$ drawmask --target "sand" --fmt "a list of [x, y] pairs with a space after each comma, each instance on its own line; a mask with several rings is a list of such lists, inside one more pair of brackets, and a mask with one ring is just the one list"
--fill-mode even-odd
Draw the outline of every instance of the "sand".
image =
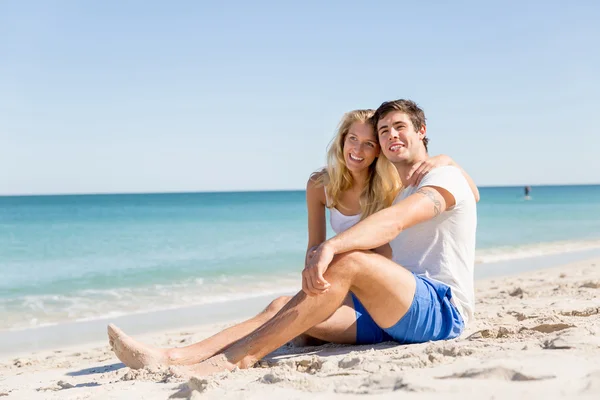
[[[27, 354], [0, 360], [0, 399], [139, 399], [193, 398], [254, 399], [276, 398], [285, 399], [375, 398], [455, 399], [540, 398], [600, 398], [600, 258], [557, 267], [476, 282], [476, 320], [459, 339], [408, 346], [386, 343], [375, 346], [351, 346], [329, 345], [303, 348], [283, 347], [251, 369], [218, 374], [207, 378], [190, 380], [183, 377], [176, 368], [134, 371], [121, 365], [105, 342]], [[202, 339], [229, 325], [220, 323], [135, 337], [156, 346], [182, 346]]]

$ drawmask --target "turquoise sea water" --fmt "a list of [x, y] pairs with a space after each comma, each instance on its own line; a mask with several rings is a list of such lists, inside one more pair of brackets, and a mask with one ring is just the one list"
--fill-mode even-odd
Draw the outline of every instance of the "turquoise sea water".
[[[302, 268], [307, 237], [306, 226], [305, 195], [303, 191], [272, 192], [162, 194], [0, 197], [0, 330], [29, 327], [71, 320], [79, 320], [256, 296], [299, 288], [299, 272]], [[520, 257], [552, 251], [565, 251], [583, 246], [600, 246], [600, 186], [533, 186], [531, 201], [524, 200], [522, 187], [482, 188], [478, 212], [478, 258], [480, 262], [509, 257]]]

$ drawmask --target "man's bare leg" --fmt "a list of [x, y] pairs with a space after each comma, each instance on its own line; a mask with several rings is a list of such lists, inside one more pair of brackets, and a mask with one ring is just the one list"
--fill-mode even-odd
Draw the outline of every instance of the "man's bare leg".
[[254, 317], [224, 330], [200, 342], [184, 347], [163, 349], [149, 346], [137, 341], [129, 336], [111, 323], [108, 327], [109, 344], [117, 356], [126, 366], [135, 369], [151, 366], [190, 365], [198, 363], [222, 351], [228, 346], [247, 335], [273, 317], [292, 297], [282, 295], [270, 303], [264, 310]]
[[303, 292], [298, 293], [278, 314], [252, 333], [230, 346], [223, 352], [201, 363], [191, 369], [192, 374], [205, 375], [225, 370], [230, 370], [236, 367], [247, 368], [253, 365], [263, 357], [298, 335], [324, 320], [340, 306], [350, 291], [354, 292], [379, 326], [386, 327], [393, 326], [408, 310], [415, 294], [416, 282], [414, 276], [404, 268], [382, 256], [369, 252], [350, 252], [335, 258], [325, 275], [325, 279], [332, 285], [327, 292], [316, 296], [308, 296]]
[[307, 336], [311, 339], [317, 339], [326, 342], [341, 344], [352, 344], [356, 343], [357, 333], [357, 324], [356, 313], [351, 295], [349, 293], [344, 300], [342, 306], [337, 309], [330, 317], [309, 329], [301, 336]]
[[[134, 369], [152, 366], [189, 365], [197, 364], [224, 350], [233, 343], [245, 337], [273, 317], [280, 311], [292, 297], [282, 296], [270, 303], [268, 307], [256, 316], [248, 320], [224, 330], [200, 342], [185, 347], [161, 349], [146, 345], [132, 338], [112, 324], [108, 326], [109, 341], [112, 349], [120, 360], [127, 366]], [[342, 305], [329, 319], [307, 331], [305, 335], [312, 338], [339, 343], [354, 343], [356, 339], [356, 318], [351, 298], [349, 295]]]

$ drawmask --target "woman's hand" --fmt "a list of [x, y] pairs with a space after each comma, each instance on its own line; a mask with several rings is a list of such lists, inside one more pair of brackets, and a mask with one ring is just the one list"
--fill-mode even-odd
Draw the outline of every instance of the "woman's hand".
[[324, 243], [316, 248], [312, 254], [307, 254], [307, 262], [302, 274], [302, 289], [307, 295], [312, 296], [318, 295], [327, 292], [330, 286], [323, 276], [329, 265], [333, 259], [334, 255], [333, 251]]
[[416, 187], [419, 185], [424, 176], [432, 170], [439, 167], [446, 166], [453, 166], [459, 168], [461, 172], [466, 179], [472, 191], [475, 201], [479, 203], [480, 195], [477, 186], [473, 180], [453, 159], [446, 155], [438, 155], [421, 162], [415, 164], [411, 169], [407, 177], [408, 185]]

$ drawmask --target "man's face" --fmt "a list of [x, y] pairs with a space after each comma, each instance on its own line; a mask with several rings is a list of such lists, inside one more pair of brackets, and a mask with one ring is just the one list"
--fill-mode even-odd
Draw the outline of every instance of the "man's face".
[[408, 114], [400, 111], [392, 111], [379, 120], [377, 124], [377, 133], [382, 153], [393, 163], [410, 163], [418, 152], [422, 143], [420, 143], [425, 136], [426, 130], [425, 125], [416, 132]]

